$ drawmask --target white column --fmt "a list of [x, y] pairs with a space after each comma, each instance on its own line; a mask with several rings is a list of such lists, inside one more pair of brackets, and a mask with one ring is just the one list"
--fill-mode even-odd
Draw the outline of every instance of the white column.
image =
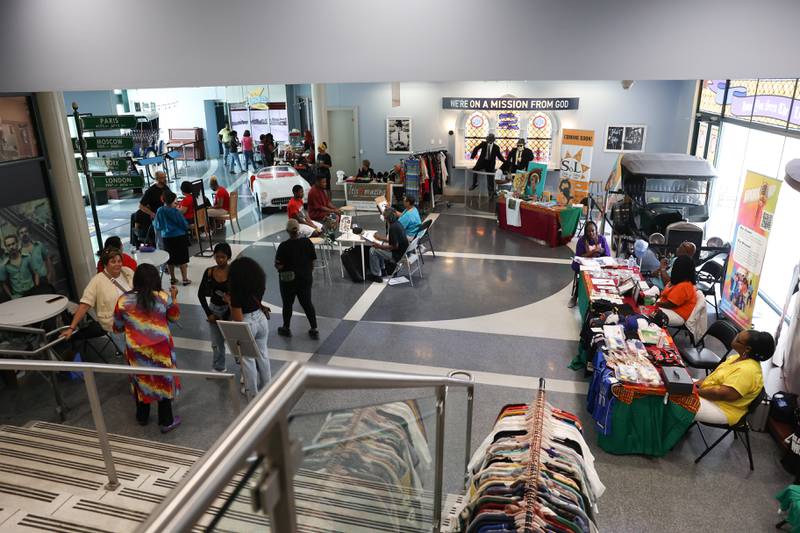
[[312, 84], [311, 88], [312, 92], [312, 108], [314, 127], [313, 135], [314, 135], [315, 144], [318, 145], [322, 142], [329, 142], [329, 137], [326, 86], [323, 84]]
[[60, 224], [65, 241], [63, 247], [68, 257], [69, 268], [76, 291], [80, 294], [96, 271], [96, 261], [89, 234], [89, 229], [74, 156], [62, 93], [58, 92], [36, 93], [36, 101], [39, 112], [44, 139], [47, 149], [52, 197], [57, 215], [57, 223]]

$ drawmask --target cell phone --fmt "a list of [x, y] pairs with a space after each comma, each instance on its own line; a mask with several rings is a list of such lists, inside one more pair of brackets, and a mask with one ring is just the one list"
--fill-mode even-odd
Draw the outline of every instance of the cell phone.
[[50, 299], [46, 300], [46, 303], [53, 303], [65, 297], [59, 295]]

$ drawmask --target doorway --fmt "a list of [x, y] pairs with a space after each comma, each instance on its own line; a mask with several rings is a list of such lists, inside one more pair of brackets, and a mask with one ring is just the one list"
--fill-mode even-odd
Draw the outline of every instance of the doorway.
[[336, 171], [340, 170], [344, 171], [346, 176], [355, 176], [358, 165], [357, 158], [358, 145], [357, 112], [355, 108], [328, 108], [328, 117], [329, 137], [328, 144], [333, 166], [331, 173], [334, 184], [336, 179]]

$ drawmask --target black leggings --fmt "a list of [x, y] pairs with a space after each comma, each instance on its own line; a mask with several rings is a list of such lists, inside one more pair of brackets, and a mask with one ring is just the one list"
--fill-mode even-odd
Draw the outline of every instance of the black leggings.
[[283, 328], [289, 328], [290, 326], [293, 305], [296, 297], [304, 311], [309, 322], [311, 329], [317, 329], [316, 312], [311, 300], [311, 292], [312, 284], [310, 280], [307, 282], [290, 282], [280, 283], [280, 291], [282, 300]]
[[[169, 426], [174, 422], [171, 404], [171, 399], [163, 399], [158, 401], [158, 422], [159, 426]], [[136, 418], [139, 423], [144, 424], [148, 422], [150, 411], [150, 403], [139, 402], [137, 399], [136, 406]]]

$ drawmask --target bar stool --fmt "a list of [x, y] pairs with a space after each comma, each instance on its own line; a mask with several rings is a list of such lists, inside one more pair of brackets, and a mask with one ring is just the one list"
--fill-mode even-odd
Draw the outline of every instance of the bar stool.
[[330, 272], [331, 252], [332, 245], [324, 238], [320, 237], [312, 237], [310, 239], [312, 243], [319, 252], [317, 258], [314, 262], [314, 272], [318, 269], [322, 269], [325, 277], [332, 284], [332, 280]]

